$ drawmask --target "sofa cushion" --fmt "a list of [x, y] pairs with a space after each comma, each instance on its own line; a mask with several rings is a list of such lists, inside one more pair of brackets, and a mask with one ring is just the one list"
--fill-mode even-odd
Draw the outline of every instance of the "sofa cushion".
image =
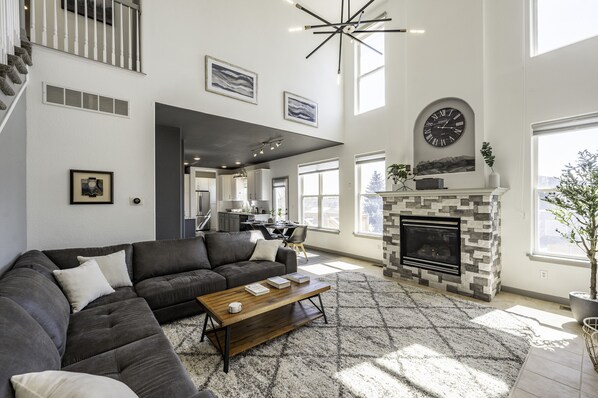
[[124, 250], [127, 268], [132, 281], [133, 279], [133, 248], [131, 244], [121, 244], [112, 246], [84, 248], [75, 248], [51, 250], [45, 250], [43, 253], [49, 257], [60, 269], [66, 269], [78, 267], [80, 264], [76, 256], [91, 257], [104, 256]]
[[48, 371], [28, 373], [21, 375], [16, 375], [11, 378], [12, 384], [19, 398], [63, 398], [67, 397], [88, 398], [101, 398], [108, 397], [131, 398], [137, 398], [137, 395], [127, 386], [123, 383], [113, 379], [106, 377], [75, 372], [56, 371], [48, 370]]
[[284, 264], [266, 261], [254, 261], [256, 262], [245, 261], [241, 262], [223, 265], [214, 269], [215, 272], [225, 277], [227, 282], [227, 288], [231, 288], [252, 283], [266, 279], [270, 277], [283, 275], [287, 272]]
[[5, 297], [13, 301], [23, 308], [30, 315], [35, 319], [53, 341], [58, 351], [62, 355], [65, 349], [66, 335], [69, 322], [70, 308], [68, 301], [58, 286], [41, 273], [29, 268], [19, 268], [9, 271], [0, 282], [0, 297]]
[[13, 301], [4, 297], [0, 297], [0, 397], [14, 397], [14, 392], [10, 380], [13, 375], [46, 370], [60, 370], [60, 355], [53, 341], [38, 323], [21, 307]]
[[35, 270], [40, 273], [57, 285], [57, 282], [51, 272], [60, 268], [49, 258], [42, 252], [38, 250], [32, 250], [25, 253], [19, 257], [11, 269], [28, 268]]
[[197, 389], [194, 385], [166, 337], [162, 334], [158, 334], [146, 338], [76, 363], [66, 367], [62, 370], [87, 373], [110, 377], [125, 383], [141, 398], [186, 397], [190, 397], [197, 393]]
[[206, 252], [206, 248], [202, 237], [196, 238], [141, 242], [133, 244], [135, 254], [134, 259], [134, 273], [136, 282], [153, 277], [172, 274], [201, 269], [210, 269], [211, 267]]
[[220, 233], [206, 234], [205, 239], [210, 262], [213, 268], [223, 265], [248, 260], [251, 256], [258, 240], [263, 239], [263, 234], [258, 230], [247, 231], [234, 233]]
[[122, 287], [120, 288], [116, 288], [114, 293], [101, 297], [91, 302], [85, 307], [83, 311], [100, 306], [108, 304], [126, 300], [134, 298], [139, 298], [133, 287]]
[[125, 345], [149, 336], [162, 333], [161, 329], [146, 302], [142, 298], [138, 298], [96, 307], [72, 315], [68, 331], [66, 349], [62, 359], [62, 365], [66, 366]]
[[124, 287], [133, 285], [130, 278], [126, 264], [126, 255], [124, 249], [115, 253], [103, 256], [89, 257], [78, 256], [77, 258], [81, 265], [90, 259], [94, 259], [98, 264], [105, 277], [112, 288]]
[[103, 296], [114, 293], [114, 289], [109, 284], [99, 267], [96, 261], [92, 259], [86, 262], [79, 267], [70, 269], [53, 271], [55, 277], [59, 283], [71, 306], [73, 313], [79, 312], [91, 302]]
[[143, 280], [136, 285], [136, 290], [139, 296], [144, 298], [152, 309], [157, 309], [192, 300], [201, 295], [221, 290], [225, 290], [227, 286], [226, 281], [224, 277], [210, 270], [196, 270], [187, 272], [161, 276]]

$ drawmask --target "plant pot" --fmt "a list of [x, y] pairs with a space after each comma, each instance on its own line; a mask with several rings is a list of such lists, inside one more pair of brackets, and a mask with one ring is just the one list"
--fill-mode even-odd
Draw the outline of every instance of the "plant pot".
[[499, 188], [500, 186], [500, 175], [497, 173], [493, 171], [489, 176], [488, 184], [490, 188]]
[[584, 292], [569, 292], [570, 305], [573, 315], [573, 317], [577, 320], [579, 324], [582, 324], [584, 319], [588, 317], [598, 317], [598, 300], [591, 300], [588, 293]]

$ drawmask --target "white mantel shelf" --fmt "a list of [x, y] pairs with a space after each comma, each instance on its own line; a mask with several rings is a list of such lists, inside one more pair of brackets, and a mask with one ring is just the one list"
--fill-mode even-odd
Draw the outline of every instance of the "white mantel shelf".
[[509, 188], [504, 188], [475, 188], [453, 189], [418, 190], [406, 191], [385, 191], [377, 192], [377, 194], [383, 197], [391, 197], [400, 196], [404, 197], [425, 196], [432, 196], [436, 197], [441, 196], [466, 196], [471, 195], [494, 196], [500, 196], [507, 192]]

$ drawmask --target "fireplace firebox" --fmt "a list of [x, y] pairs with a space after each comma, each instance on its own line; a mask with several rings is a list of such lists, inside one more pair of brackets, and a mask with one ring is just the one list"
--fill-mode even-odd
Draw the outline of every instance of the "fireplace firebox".
[[455, 275], [461, 275], [461, 251], [460, 218], [446, 217], [400, 216], [400, 262], [404, 265]]

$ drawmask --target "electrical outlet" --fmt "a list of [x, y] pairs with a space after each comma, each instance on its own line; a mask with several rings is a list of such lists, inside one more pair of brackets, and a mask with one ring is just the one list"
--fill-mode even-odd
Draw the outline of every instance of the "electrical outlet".
[[543, 279], [548, 279], [548, 272], [545, 270], [540, 270], [540, 278]]

